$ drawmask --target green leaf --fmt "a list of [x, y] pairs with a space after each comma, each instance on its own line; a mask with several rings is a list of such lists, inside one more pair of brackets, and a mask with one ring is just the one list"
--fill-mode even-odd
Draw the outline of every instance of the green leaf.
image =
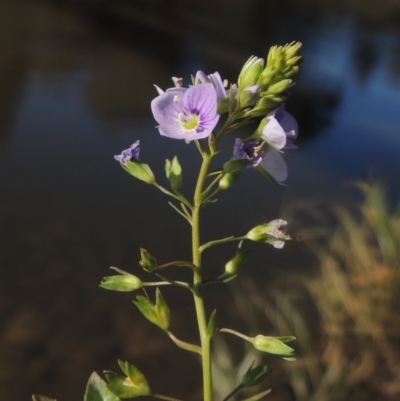
[[247, 166], [250, 161], [246, 159], [236, 160], [232, 159], [225, 163], [224, 163], [222, 172], [225, 174], [237, 172], [243, 169]]
[[38, 395], [33, 395], [32, 398], [33, 401], [57, 401], [57, 400], [49, 398], [44, 396]]
[[268, 395], [271, 391], [271, 389], [269, 389], [265, 391], [258, 394], [241, 401], [257, 401], [261, 400], [264, 396]]
[[[88, 381], [84, 398], [84, 401], [119, 401], [119, 398], [110, 391], [107, 387], [107, 385], [96, 372], [93, 372]], [[48, 401], [46, 400], [38, 400], [41, 401]]]
[[139, 160], [135, 160], [133, 161], [129, 161], [123, 164], [122, 165], [123, 168], [130, 174], [136, 178], [149, 184], [153, 184], [156, 182], [155, 177], [152, 171], [149, 166], [145, 163]]
[[171, 161], [167, 159], [166, 162], [165, 167], [166, 175], [170, 183], [173, 190], [177, 192], [179, 192], [180, 189], [182, 185], [182, 170], [179, 162], [177, 156], [175, 156]]
[[207, 334], [209, 338], [213, 337], [217, 329], [217, 324], [216, 320], [217, 316], [217, 312], [218, 311], [214, 310], [211, 315], [209, 321], [207, 329]]

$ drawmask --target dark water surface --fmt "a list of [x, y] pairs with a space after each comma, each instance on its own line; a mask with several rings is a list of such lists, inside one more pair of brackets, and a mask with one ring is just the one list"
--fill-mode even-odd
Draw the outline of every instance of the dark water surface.
[[[64, 400], [82, 399], [86, 379], [92, 370], [116, 369], [116, 358], [128, 359], [142, 369], [159, 388], [182, 398], [197, 393], [199, 386], [197, 361], [175, 349], [156, 328], [145, 323], [131, 304], [132, 296], [109, 293], [96, 287], [111, 265], [126, 269], [137, 269], [138, 247], [148, 248], [162, 261], [190, 258], [189, 227], [175, 215], [160, 193], [126, 175], [112, 157], [140, 138], [143, 157], [161, 178], [165, 159], [178, 154], [189, 182], [200, 162], [195, 147], [159, 136], [148, 104], [156, 94], [152, 84], [167, 88], [173, 75], [186, 77], [200, 69], [210, 73], [216, 70], [234, 82], [243, 63], [252, 53], [263, 57], [271, 45], [297, 40], [304, 42], [304, 65], [288, 109], [300, 122], [299, 150], [290, 153], [288, 188], [277, 188], [249, 170], [240, 183], [205, 213], [205, 237], [212, 239], [242, 233], [258, 222], [279, 217], [283, 207], [302, 199], [340, 200], [348, 195], [343, 182], [375, 175], [384, 179], [397, 195], [399, 190], [400, 154], [400, 8], [386, 2], [363, 2], [364, 6], [346, 6], [347, 2], [275, 1], [220, 1], [188, 4], [181, 2], [59, 2], [4, 0], [0, 3], [1, 60], [0, 65], [0, 198], [1, 239], [0, 246], [0, 400], [22, 400], [38, 392]], [[267, 262], [283, 271], [308, 265], [312, 259], [301, 245], [292, 243], [283, 251], [257, 247], [254, 270], [257, 280], [263, 281]], [[191, 301], [178, 295], [166, 290], [180, 337], [196, 341]], [[224, 306], [228, 291], [214, 288], [209, 291], [214, 303], [223, 307], [220, 319], [235, 327], [235, 311]], [[173, 391], [174, 368], [182, 387]], [[214, 256], [222, 263], [229, 256]]]

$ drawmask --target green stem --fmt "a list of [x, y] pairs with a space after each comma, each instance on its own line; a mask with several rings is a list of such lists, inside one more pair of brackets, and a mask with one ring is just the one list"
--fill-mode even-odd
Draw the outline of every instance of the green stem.
[[247, 336], [241, 333], [237, 332], [234, 330], [226, 328], [223, 328], [218, 331], [222, 332], [226, 332], [234, 335], [243, 339], [247, 341], [250, 341], [250, 337]]
[[201, 344], [202, 356], [203, 386], [203, 401], [213, 401], [213, 396], [211, 366], [211, 350], [210, 337], [207, 332], [207, 321], [203, 296], [202, 272], [200, 246], [200, 212], [202, 204], [201, 197], [209, 168], [213, 157], [213, 153], [209, 154], [203, 154], [203, 160], [195, 190], [194, 199], [194, 205], [192, 215], [192, 246], [193, 264], [197, 267], [194, 271], [193, 286], [193, 293]]
[[232, 237], [229, 237], [222, 239], [210, 241], [200, 246], [199, 250], [201, 254], [205, 249], [206, 249], [212, 246], [226, 243], [231, 242], [237, 241], [241, 241], [246, 239], [246, 236], [238, 237], [230, 236]]
[[182, 400], [172, 397], [170, 397], [158, 394], [152, 394], [153, 397], [159, 399], [167, 401], [180, 401]]
[[177, 338], [172, 332], [168, 331], [167, 332], [167, 333], [173, 342], [179, 347], [188, 351], [200, 354], [201, 355], [202, 354], [201, 349], [199, 346], [189, 343], [188, 343]]

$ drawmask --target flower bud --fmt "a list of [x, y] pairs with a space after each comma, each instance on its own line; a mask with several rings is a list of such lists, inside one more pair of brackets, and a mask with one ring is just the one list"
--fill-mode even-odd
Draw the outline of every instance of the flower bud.
[[280, 96], [270, 95], [266, 96], [264, 91], [264, 97], [262, 92], [261, 94], [261, 98], [253, 109], [250, 110], [245, 113], [245, 117], [249, 117], [249, 116], [253, 117], [264, 116], [282, 104], [285, 100], [284, 96]]
[[241, 251], [237, 252], [233, 259], [230, 260], [225, 266], [225, 273], [229, 274], [230, 275], [236, 274], [239, 269], [246, 261], [248, 257], [249, 253], [249, 251]]
[[156, 258], [148, 253], [148, 251], [143, 248], [140, 249], [141, 256], [141, 260], [139, 263], [143, 268], [146, 271], [150, 273], [150, 272], [154, 271], [157, 267], [157, 263]]
[[286, 60], [288, 60], [298, 55], [299, 52], [302, 46], [302, 43], [300, 42], [291, 42], [290, 44], [286, 44], [284, 47], [284, 51]]
[[240, 91], [239, 96], [239, 102], [241, 107], [247, 107], [255, 104], [259, 98], [259, 94], [260, 86], [258, 85], [252, 85]]
[[292, 239], [283, 230], [284, 227], [286, 227], [287, 223], [286, 221], [280, 219], [276, 219], [266, 224], [260, 225], [255, 227], [247, 233], [246, 238], [253, 241], [257, 242], [261, 242], [268, 243], [272, 245], [276, 248], [282, 248], [284, 245], [284, 241]]
[[264, 60], [258, 57], [252, 56], [247, 61], [244, 65], [240, 73], [238, 78], [238, 82], [239, 90], [243, 89], [256, 84], [263, 69], [264, 65]]
[[261, 87], [262, 89], [266, 89], [268, 86], [272, 81], [276, 73], [276, 69], [271, 65], [268, 65], [262, 72], [259, 78], [258, 83]]
[[182, 170], [179, 162], [177, 157], [175, 156], [171, 161], [167, 159], [166, 162], [165, 166], [166, 176], [168, 179], [170, 183], [173, 190], [178, 191], [179, 191], [182, 185]]
[[280, 81], [269, 86], [266, 92], [266, 94], [271, 95], [277, 95], [285, 91], [291, 86], [292, 86], [292, 80], [288, 79], [284, 79]]
[[293, 358], [295, 350], [284, 343], [291, 341], [295, 339], [295, 337], [273, 337], [258, 335], [250, 340], [253, 344], [256, 349], [262, 352], [266, 352], [268, 353], [285, 357], [289, 357]]
[[128, 161], [125, 163], [120, 165], [130, 174], [136, 178], [148, 184], [153, 184], [156, 182], [155, 177], [153, 173], [148, 164], [145, 163], [139, 160], [131, 160], [133, 161]]
[[227, 190], [228, 189], [232, 186], [239, 180], [240, 176], [240, 171], [236, 172], [235, 172], [224, 174], [223, 176], [219, 182], [219, 188], [223, 190]]
[[115, 291], [119, 291], [126, 292], [133, 291], [142, 287], [143, 285], [142, 281], [137, 277], [129, 273], [115, 267], [110, 268], [117, 271], [121, 274], [120, 275], [114, 276], [110, 276], [104, 277], [100, 285], [102, 288]]

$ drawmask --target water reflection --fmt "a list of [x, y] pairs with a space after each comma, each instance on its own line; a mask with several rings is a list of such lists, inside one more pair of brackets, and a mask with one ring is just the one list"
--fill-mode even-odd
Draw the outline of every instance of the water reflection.
[[[0, 399], [28, 400], [30, 393], [39, 391], [63, 399], [80, 399], [86, 378], [93, 369], [115, 368], [116, 357], [131, 359], [160, 381], [159, 386], [173, 393], [164, 365], [155, 365], [150, 357], [171, 353], [174, 348], [158, 331], [143, 323], [126, 298], [98, 290], [97, 285], [109, 265], [136, 269], [137, 251], [140, 246], [156, 249], [162, 259], [187, 258], [188, 232], [184, 221], [172, 221], [177, 238], [171, 238], [171, 220], [176, 216], [153, 190], [130, 180], [111, 157], [136, 139], [142, 140], [144, 157], [161, 177], [165, 158], [179, 152], [187, 166], [187, 181], [196, 168], [197, 152], [183, 143], [158, 137], [147, 105], [155, 94], [152, 84], [169, 87], [171, 75], [181, 74], [186, 79], [199, 68], [209, 72], [220, 70], [231, 82], [250, 53], [262, 56], [270, 45], [296, 39], [305, 42], [303, 71], [288, 108], [299, 120], [301, 129], [300, 150], [292, 155], [288, 190], [266, 185], [262, 178], [246, 174], [248, 188], [258, 188], [257, 197], [250, 198], [240, 185], [231, 192], [238, 203], [231, 202], [213, 233], [204, 232], [212, 238], [243, 230], [262, 218], [271, 219], [278, 216], [281, 203], [308, 197], [341, 197], [341, 179], [366, 176], [371, 163], [376, 163], [393, 186], [398, 185], [398, 122], [400, 56], [397, 28], [390, 23], [396, 15], [394, 2], [380, 4], [378, 15], [370, 12], [374, 2], [357, 2], [349, 13], [347, 3], [303, 0], [183, 2], [179, 1], [93, 2], [80, 1], [26, 2], [19, 0], [0, 3], [1, 29], [5, 38], [0, 69], [0, 147], [0, 216], [3, 238], [0, 255]], [[184, 398], [198, 393], [197, 366], [186, 356], [166, 361], [168, 371], [186, 372], [185, 385], [174, 395]], [[181, 309], [182, 299], [171, 300], [176, 325], [189, 341], [194, 332], [194, 323], [189, 318], [191, 311]], [[270, 263], [290, 267], [295, 259], [310, 263], [305, 251], [293, 243], [286, 254], [267, 253]], [[265, 252], [255, 252], [253, 267], [261, 282], [265, 278]], [[210, 292], [221, 309], [221, 319], [235, 320], [234, 312], [226, 309], [220, 291]], [[208, 226], [214, 224], [218, 204], [205, 215]], [[137, 347], [145, 339], [151, 351]], [[243, 217], [238, 228], [236, 218]]]

